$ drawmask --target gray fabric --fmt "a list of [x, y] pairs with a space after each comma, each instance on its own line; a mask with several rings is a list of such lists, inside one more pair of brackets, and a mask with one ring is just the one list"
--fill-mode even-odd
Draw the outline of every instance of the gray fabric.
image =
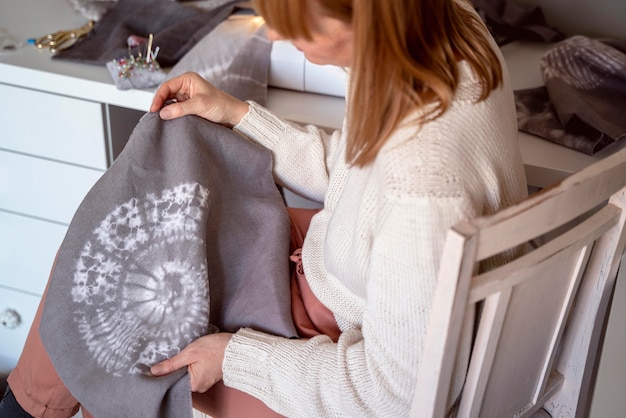
[[519, 90], [515, 92], [519, 129], [582, 152], [591, 155], [617, 140], [626, 137], [626, 48], [626, 41], [610, 40], [601, 41], [578, 35], [558, 43], [543, 56], [540, 64], [545, 87]]
[[494, 38], [499, 45], [503, 45], [512, 41], [519, 40], [527, 40], [551, 42], [563, 40], [565, 36], [555, 28], [548, 24], [540, 7], [535, 6], [523, 5], [514, 0], [471, 0], [475, 8], [488, 28]]
[[[105, 13], [115, 6], [118, 0], [68, 0], [69, 4], [74, 8], [77, 13], [88, 19], [95, 21], [99, 21]], [[173, 1], [184, 2], [192, 4], [195, 7], [205, 9], [213, 9], [229, 2], [231, 0], [170, 0]]]
[[172, 78], [189, 71], [195, 72], [221, 89], [242, 100], [252, 100], [263, 105], [266, 101], [268, 76], [270, 63], [271, 43], [265, 35], [265, 28], [260, 20], [253, 16], [233, 16], [219, 25], [192, 48], [169, 72], [167, 78]]
[[240, 327], [251, 327], [286, 337], [296, 337], [290, 310], [289, 270], [289, 219], [280, 194], [272, 178], [272, 158], [270, 152], [223, 127], [193, 116], [165, 122], [155, 114], [147, 114], [141, 119], [120, 156], [88, 193], [76, 212], [60, 249], [51, 277], [40, 329], [41, 338], [61, 378], [72, 394], [97, 418], [142, 417], [191, 418], [191, 402], [188, 375], [183, 371], [161, 378], [146, 375], [149, 366], [172, 355], [209, 330], [209, 323], [223, 330], [235, 331]]
[[166, 0], [119, 0], [95, 25], [91, 32], [73, 46], [53, 55], [53, 59], [66, 60], [94, 64], [105, 64], [110, 60], [122, 58], [129, 55], [127, 40], [130, 34], [146, 38], [151, 34], [155, 35], [153, 46], [161, 48], [157, 60], [163, 68], [172, 66], [200, 40], [233, 12], [237, 1], [231, 1], [209, 11], [195, 8], [182, 3]]

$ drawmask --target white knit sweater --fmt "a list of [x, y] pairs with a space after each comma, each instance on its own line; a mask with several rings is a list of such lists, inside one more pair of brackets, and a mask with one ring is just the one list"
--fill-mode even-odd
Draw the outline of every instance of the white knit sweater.
[[281, 184], [307, 197], [324, 202], [324, 209], [313, 218], [303, 248], [303, 263], [306, 276], [314, 293], [334, 314], [342, 332], [337, 344], [324, 336], [303, 340], [287, 340], [247, 329], [238, 331], [227, 348], [223, 367], [225, 384], [254, 395], [279, 412], [290, 417], [400, 417], [408, 414], [420, 360], [446, 230], [462, 219], [492, 213], [526, 197], [526, 182], [517, 141], [516, 116], [512, 92], [507, 78], [504, 88], [492, 93], [486, 101], [475, 103], [481, 90], [466, 63], [462, 63], [460, 86], [450, 109], [441, 117], [417, 130], [413, 124], [406, 124], [393, 135], [373, 163], [363, 168], [350, 167], [345, 160], [345, 137], [340, 130], [329, 136], [311, 126], [302, 127], [283, 121], [264, 108], [251, 102], [249, 112], [234, 129], [273, 151], [275, 176]]

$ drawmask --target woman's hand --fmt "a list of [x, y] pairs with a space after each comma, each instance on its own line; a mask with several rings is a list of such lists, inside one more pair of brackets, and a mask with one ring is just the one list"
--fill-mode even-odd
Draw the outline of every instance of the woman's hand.
[[232, 333], [216, 333], [201, 337], [191, 343], [178, 354], [151, 367], [151, 373], [156, 376], [161, 376], [169, 374], [184, 367], [188, 367], [188, 371], [190, 376], [191, 390], [194, 392], [204, 392], [223, 378], [222, 366], [225, 350], [232, 337]]
[[172, 119], [187, 115], [197, 115], [210, 121], [232, 127], [238, 123], [247, 112], [249, 107], [247, 103], [236, 98], [217, 88], [197, 74], [188, 72], [165, 82], [157, 89], [150, 108], [151, 113], [159, 111], [161, 119]]

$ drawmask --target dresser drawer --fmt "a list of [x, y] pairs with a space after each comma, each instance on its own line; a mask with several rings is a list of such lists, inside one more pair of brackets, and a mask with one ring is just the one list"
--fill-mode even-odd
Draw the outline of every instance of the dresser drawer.
[[2, 357], [4, 363], [11, 362], [15, 364], [20, 355], [39, 304], [40, 297], [34, 296], [0, 287], [0, 357]]
[[54, 259], [68, 227], [65, 226], [0, 211], [0, 285], [37, 294], [42, 294], [46, 285]]
[[102, 176], [103, 171], [94, 170], [50, 161], [4, 151], [0, 151], [0, 209], [69, 224], [77, 208], [85, 195], [96, 181]]
[[106, 169], [105, 135], [102, 108], [102, 104], [6, 85], [0, 84], [0, 119], [0, 126], [2, 130], [0, 137], [0, 148], [101, 169]]

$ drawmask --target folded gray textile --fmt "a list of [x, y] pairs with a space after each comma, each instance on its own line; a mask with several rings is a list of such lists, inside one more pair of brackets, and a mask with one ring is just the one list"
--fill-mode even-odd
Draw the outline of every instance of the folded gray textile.
[[108, 10], [96, 24], [91, 32], [73, 46], [53, 55], [53, 59], [66, 60], [94, 64], [104, 64], [111, 60], [130, 56], [127, 40], [131, 35], [147, 38], [152, 33], [154, 37], [153, 48], [158, 46], [160, 50], [157, 59], [162, 68], [171, 67], [200, 40], [235, 10], [237, 1], [230, 1], [212, 10], [201, 10], [182, 3], [168, 0], [119, 0], [112, 8]]
[[235, 331], [241, 327], [250, 327], [286, 337], [296, 337], [290, 309], [289, 252], [289, 220], [281, 195], [273, 181], [271, 153], [224, 127], [191, 115], [171, 121], [161, 121], [157, 114], [146, 114], [135, 128], [125, 149], [84, 198], [69, 226], [52, 272], [39, 331], [45, 347], [59, 375], [72, 394], [97, 418], [133, 417], [142, 418], [192, 418], [189, 378], [184, 370], [165, 377], [153, 377], [146, 373], [151, 365], [173, 355], [214, 326], [226, 331]]
[[555, 28], [549, 25], [546, 20], [540, 7], [534, 6], [521, 5], [513, 0], [471, 0], [474, 6], [498, 44], [503, 45], [509, 42], [517, 40], [529, 40], [551, 42], [563, 40], [565, 36]]
[[582, 152], [591, 155], [616, 141], [626, 137], [626, 41], [612, 40], [601, 41], [580, 35], [576, 35], [557, 44], [542, 57], [540, 65], [545, 86], [515, 91], [519, 129]]
[[[77, 13], [88, 19], [98, 22], [106, 12], [115, 6], [118, 0], [67, 0]], [[180, 2], [193, 3], [193, 6], [201, 8], [210, 9], [216, 8], [230, 1], [231, 0], [170, 0]]]
[[252, 16], [233, 16], [220, 24], [211, 32], [195, 45], [168, 73], [167, 79], [172, 78], [189, 71], [196, 72], [219, 88], [242, 100], [252, 100], [263, 105], [266, 101], [272, 42], [265, 36], [265, 27], [260, 20]]

